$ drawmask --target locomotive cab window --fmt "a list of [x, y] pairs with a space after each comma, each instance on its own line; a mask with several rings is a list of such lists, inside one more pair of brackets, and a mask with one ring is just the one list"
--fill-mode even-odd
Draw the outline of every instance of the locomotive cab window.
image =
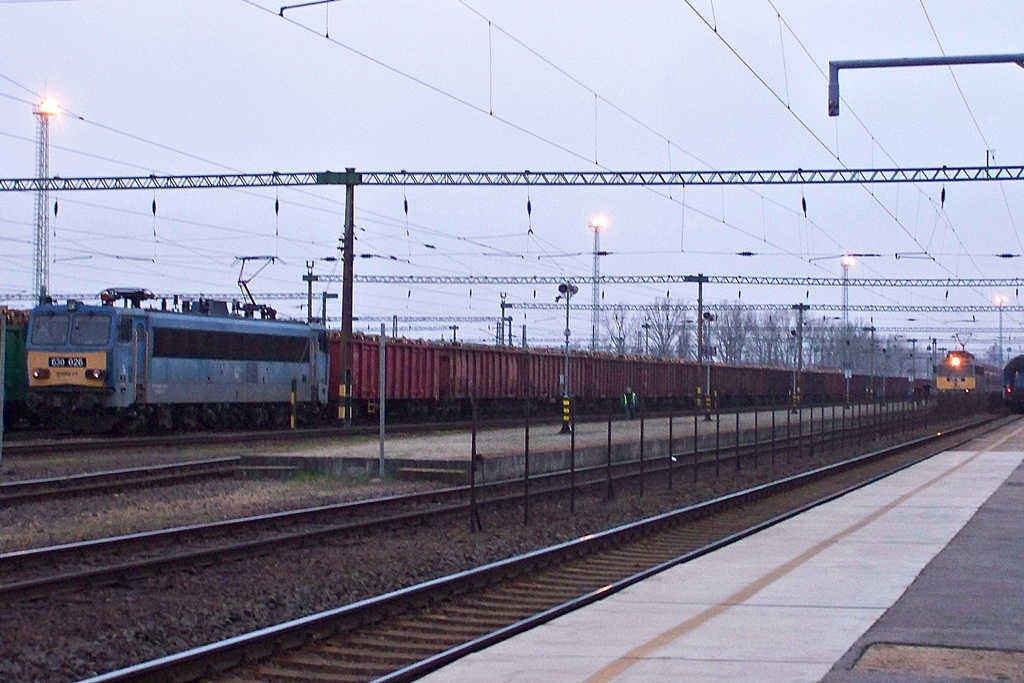
[[104, 345], [108, 343], [110, 338], [111, 319], [108, 315], [85, 314], [74, 315], [71, 333], [71, 344], [92, 345]]
[[31, 340], [33, 344], [42, 345], [64, 345], [67, 341], [70, 316], [63, 314], [55, 314], [51, 315], [37, 315], [32, 330]]
[[118, 341], [123, 343], [132, 342], [132, 319], [127, 317], [123, 317], [119, 320], [118, 327]]

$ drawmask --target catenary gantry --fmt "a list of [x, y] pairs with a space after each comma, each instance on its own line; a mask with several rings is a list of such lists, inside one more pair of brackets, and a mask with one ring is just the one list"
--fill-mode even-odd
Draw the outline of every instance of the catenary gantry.
[[490, 172], [430, 171], [309, 172], [166, 175], [54, 178], [0, 178], [0, 191], [41, 191], [183, 189], [346, 185], [383, 186], [646, 186], [866, 184], [1024, 180], [1024, 166], [942, 166], [907, 168], [817, 169], [670, 171], [497, 171]]

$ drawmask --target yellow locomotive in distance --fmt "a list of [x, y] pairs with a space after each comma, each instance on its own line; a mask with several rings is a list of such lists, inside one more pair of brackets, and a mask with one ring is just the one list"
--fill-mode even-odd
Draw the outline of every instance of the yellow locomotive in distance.
[[975, 356], [965, 350], [955, 350], [947, 352], [941, 364], [936, 368], [935, 377], [935, 387], [937, 391], [944, 392], [954, 391], [961, 392], [971, 392], [977, 389], [977, 381]]

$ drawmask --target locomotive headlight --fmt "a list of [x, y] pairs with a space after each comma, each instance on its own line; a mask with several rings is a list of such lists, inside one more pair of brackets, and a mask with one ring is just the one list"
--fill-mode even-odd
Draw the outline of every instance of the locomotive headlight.
[[100, 369], [89, 369], [85, 371], [85, 377], [88, 379], [99, 380], [103, 379], [105, 375], [105, 371]]
[[950, 361], [950, 364], [954, 367], [959, 367], [961, 363], [961, 359], [957, 356], [953, 356]]
[[47, 379], [50, 377], [50, 373], [49, 369], [45, 368], [37, 368], [32, 371], [32, 377], [36, 379]]

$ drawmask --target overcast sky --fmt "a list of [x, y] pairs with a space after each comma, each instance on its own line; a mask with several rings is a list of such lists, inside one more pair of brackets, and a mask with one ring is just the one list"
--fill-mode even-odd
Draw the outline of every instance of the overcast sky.
[[[456, 0], [350, 0], [278, 13], [281, 5], [263, 0], [0, 2], [0, 177], [34, 177], [36, 124], [32, 106], [44, 95], [56, 99], [66, 112], [51, 121], [51, 175], [71, 176], [333, 170], [687, 170], [984, 165], [988, 149], [997, 164], [1021, 164], [1024, 69], [1010, 65], [843, 72], [841, 117], [827, 117], [827, 62], [835, 59], [1023, 52], [1024, 3], [891, 0], [852, 3], [785, 0], [620, 2]], [[612, 275], [674, 274], [839, 276], [842, 252], [878, 252], [854, 266], [851, 277], [1017, 277], [1024, 259], [997, 259], [996, 253], [1024, 253], [1024, 184], [950, 183], [940, 207], [941, 185], [736, 187], [648, 188], [357, 188], [357, 253], [384, 256], [356, 260], [357, 274], [587, 275], [591, 268], [589, 218], [604, 215], [602, 273]], [[51, 292], [80, 294], [128, 284], [160, 292], [234, 292], [240, 255], [273, 254], [281, 258], [252, 281], [255, 292], [300, 292], [307, 259], [322, 273], [341, 272], [324, 257], [336, 256], [343, 223], [344, 189], [280, 189], [59, 193], [51, 230]], [[527, 287], [357, 286], [356, 315], [498, 315], [500, 291], [512, 302], [553, 302], [556, 292]], [[31, 293], [34, 196], [0, 193], [0, 293], [6, 297]], [[852, 289], [851, 303], [985, 304], [996, 290]], [[840, 290], [745, 287], [742, 302], [841, 303]], [[963, 315], [876, 314], [875, 325], [967, 327]], [[558, 312], [516, 311], [515, 330], [527, 323], [531, 338], [554, 338], [563, 328]], [[608, 286], [602, 303], [649, 303], [667, 293], [664, 286]], [[459, 338], [490, 340], [494, 324], [461, 324]], [[738, 287], [708, 287], [709, 300], [736, 300]], [[692, 285], [666, 288], [674, 299], [693, 300]], [[1006, 314], [1007, 334], [1020, 335], [1021, 314]], [[581, 313], [573, 333], [589, 331], [589, 314]], [[288, 315], [305, 315], [296, 302], [279, 305]], [[995, 326], [993, 314], [978, 317], [978, 325]]]

